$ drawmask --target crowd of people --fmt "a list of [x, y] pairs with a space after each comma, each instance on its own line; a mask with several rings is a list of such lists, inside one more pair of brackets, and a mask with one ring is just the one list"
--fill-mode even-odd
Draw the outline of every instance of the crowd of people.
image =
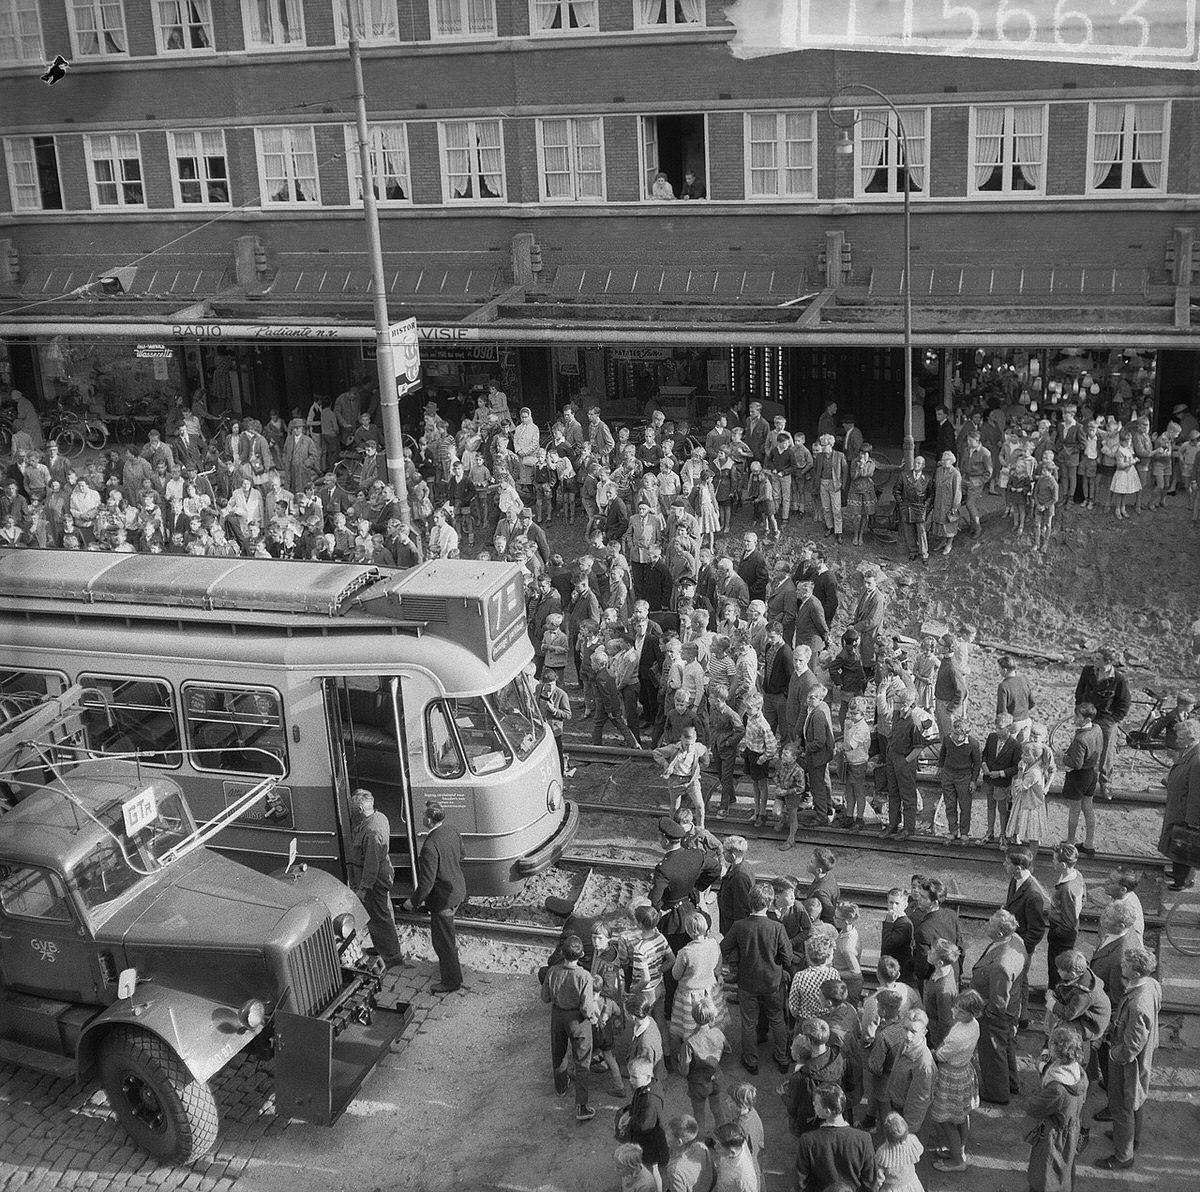
[[[971, 1112], [981, 1104], [1024, 1108], [1028, 1187], [1035, 1192], [1071, 1192], [1077, 1163], [1098, 1123], [1113, 1146], [1092, 1165], [1108, 1171], [1134, 1167], [1153, 1070], [1161, 996], [1154, 953], [1145, 947], [1137, 872], [1115, 869], [1104, 881], [1098, 943], [1086, 951], [1080, 947], [1079, 918], [1087, 893], [1072, 844], [1054, 847], [1055, 885], [1047, 891], [1033, 874], [1031, 849], [1011, 846], [1004, 854], [1007, 897], [986, 922], [987, 942], [968, 964], [960, 921], [939, 878], [919, 873], [890, 891], [878, 938], [879, 960], [869, 989], [862, 970], [864, 915], [839, 890], [836, 855], [821, 846], [813, 850], [805, 877], [757, 878], [740, 835], [718, 840], [684, 807], [657, 824], [662, 855], [647, 899], [593, 918], [578, 915], [571, 904], [548, 899], [547, 908], [564, 920], [558, 947], [540, 973], [543, 1000], [551, 1004], [551, 1063], [559, 1096], [574, 1092], [577, 1120], [591, 1121], [593, 1082], [618, 1101], [616, 1160], [625, 1192], [761, 1192], [767, 1152], [791, 1151], [796, 1192], [920, 1191], [919, 1165], [954, 1174], [970, 1168]], [[759, 1085], [728, 1072], [734, 1053], [748, 1077], [758, 1077], [764, 1044], [783, 1079], [776, 1088], [790, 1129], [790, 1139], [768, 1138], [758, 1111]], [[1044, 944], [1050, 978], [1043, 1015], [1034, 1019], [1029, 1004], [1030, 962]], [[1016, 1058], [1020, 1033], [1037, 1054], [1036, 1075], [1021, 1080]], [[686, 1094], [691, 1113], [667, 1114], [664, 1097], [673, 1079]]]

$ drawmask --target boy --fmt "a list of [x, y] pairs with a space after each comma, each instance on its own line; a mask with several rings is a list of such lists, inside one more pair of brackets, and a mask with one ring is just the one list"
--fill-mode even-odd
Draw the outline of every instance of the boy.
[[835, 908], [840, 898], [840, 892], [837, 880], [832, 871], [836, 864], [835, 854], [827, 848], [820, 847], [814, 848], [808, 869], [813, 878], [806, 892], [806, 898], [818, 898], [821, 908], [819, 918], [830, 924], [835, 924]]
[[705, 807], [701, 792], [700, 779], [702, 768], [709, 755], [708, 748], [698, 743], [695, 725], [688, 725], [682, 729], [678, 743], [666, 745], [653, 751], [654, 758], [663, 768], [662, 772], [671, 802], [672, 812], [678, 809], [685, 799], [692, 805], [695, 821], [703, 829]]
[[462, 461], [456, 459], [451, 466], [448, 488], [448, 498], [453, 510], [453, 523], [455, 531], [461, 536], [465, 535], [468, 546], [474, 546], [474, 521], [471, 514], [473, 487], [465, 472]]
[[545, 658], [544, 669], [553, 672], [555, 680], [559, 685], [563, 684], [566, 665], [568, 646], [567, 634], [563, 627], [563, 615], [559, 613], [551, 613], [546, 617], [545, 626], [541, 644], [541, 652]]
[[598, 1016], [599, 1008], [590, 975], [582, 970], [579, 963], [583, 955], [583, 944], [579, 937], [571, 935], [562, 942], [563, 961], [549, 970], [541, 991], [541, 999], [551, 1005], [551, 1057], [556, 1091], [560, 1097], [566, 1094], [573, 1080], [576, 1091], [576, 1119], [586, 1122], [595, 1116], [595, 1110], [588, 1105], [590, 1078], [592, 1028], [591, 1020]]
[[914, 986], [916, 980], [914, 968], [915, 944], [915, 928], [912, 920], [907, 914], [908, 893], [899, 887], [889, 890], [885, 917], [883, 922], [880, 948], [881, 966], [885, 960], [893, 960], [897, 968], [895, 979]]
[[891, 1109], [888, 1093], [888, 1086], [905, 1041], [905, 1030], [900, 1020], [904, 999], [904, 995], [894, 989], [882, 990], [876, 995], [879, 1015], [878, 1025], [865, 1057], [864, 1074], [864, 1089], [867, 1105], [867, 1114], [860, 1125], [866, 1130], [873, 1130]]
[[799, 814], [806, 791], [805, 771], [799, 759], [799, 742], [794, 739], [786, 742], [782, 747], [776, 773], [777, 800], [782, 802], [783, 808], [780, 825], [785, 815], [787, 824], [787, 838], [779, 847], [780, 851], [788, 851], [795, 846]]
[[996, 717], [994, 731], [986, 738], [981, 761], [981, 773], [987, 801], [987, 833], [983, 843], [996, 843], [996, 828], [997, 815], [999, 822], [999, 837], [1004, 843], [1009, 811], [1011, 787], [1020, 762], [1021, 747], [1013, 734], [1013, 721], [1011, 715], [1003, 714]]
[[[950, 735], [940, 743], [939, 762], [940, 799], [944, 799], [951, 842], [956, 844], [970, 837], [971, 818], [973, 795], [981, 768], [982, 752], [978, 740], [967, 731], [965, 718], [957, 714], [952, 718]], [[925, 830], [934, 834], [938, 798], [931, 800], [926, 812]]]
[[560, 685], [561, 675], [548, 668], [543, 671], [536, 690], [536, 697], [544, 718], [550, 723], [564, 776], [569, 776], [573, 771], [569, 770], [563, 743], [563, 727], [565, 722], [571, 720], [572, 714], [569, 697]]
[[867, 676], [859, 653], [860, 633], [851, 627], [842, 636], [842, 647], [829, 666], [829, 676], [838, 691], [840, 701], [839, 714], [839, 727], [844, 730], [849, 703], [858, 697], [864, 696], [867, 688]]
[[[856, 697], [850, 701], [847, 716], [843, 726], [843, 739], [837, 746], [845, 762], [845, 780], [846, 804], [840, 825], [854, 831], [864, 828], [867, 793], [867, 772], [871, 743], [871, 731], [866, 721], [865, 699]], [[835, 817], [835, 826], [839, 826], [839, 822]], [[843, 702], [843, 710], [848, 706]]]
[[680, 741], [685, 731], [691, 730], [696, 738], [700, 736], [701, 726], [699, 718], [691, 707], [688, 695], [682, 690], [676, 690], [672, 697], [672, 705], [664, 720], [660, 741], [654, 743], [657, 748], [658, 743], [664, 746], [674, 745]]
[[1189, 693], [1181, 693], [1177, 695], [1175, 708], [1156, 717], [1149, 725], [1141, 741], [1137, 732], [1126, 734], [1131, 744], [1150, 743], [1161, 739], [1168, 749], [1176, 752], [1179, 747], [1176, 735], [1179, 725], [1193, 716], [1197, 701], [1195, 696]]

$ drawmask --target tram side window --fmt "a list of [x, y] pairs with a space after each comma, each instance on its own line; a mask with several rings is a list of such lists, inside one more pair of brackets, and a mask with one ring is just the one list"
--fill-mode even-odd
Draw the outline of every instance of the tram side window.
[[280, 700], [276, 692], [267, 689], [229, 688], [188, 683], [183, 686], [184, 716], [191, 760], [196, 769], [281, 776], [287, 772], [287, 752]]
[[66, 686], [65, 676], [54, 672], [27, 671], [0, 667], [0, 723], [48, 697], [60, 695]]
[[505, 769], [513, 760], [512, 751], [497, 728], [496, 723], [482, 698], [445, 699], [442, 703], [454, 725], [463, 751], [472, 772], [477, 775], [484, 775]]
[[85, 709], [82, 716], [87, 746], [92, 751], [110, 754], [138, 753], [143, 763], [174, 767], [180, 765], [180, 739], [171, 687], [164, 681], [149, 679], [123, 679], [81, 674], [79, 681], [85, 690]]
[[426, 712], [426, 736], [429, 765], [434, 775], [443, 778], [456, 778], [464, 775], [465, 767], [451, 724], [449, 708], [442, 702], [438, 701], [430, 704]]

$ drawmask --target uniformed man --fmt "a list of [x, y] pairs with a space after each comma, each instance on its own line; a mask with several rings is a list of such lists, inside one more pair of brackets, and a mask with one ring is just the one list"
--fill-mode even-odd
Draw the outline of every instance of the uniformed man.
[[375, 809], [372, 792], [359, 787], [350, 795], [351, 831], [351, 849], [349, 861], [350, 884], [368, 912], [372, 944], [377, 953], [390, 968], [403, 964], [390, 895], [394, 880], [394, 871], [389, 857], [390, 825], [385, 815]]

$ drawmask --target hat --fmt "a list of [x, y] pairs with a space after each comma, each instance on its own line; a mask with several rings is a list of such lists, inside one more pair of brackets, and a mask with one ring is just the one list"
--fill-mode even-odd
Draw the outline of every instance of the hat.
[[293, 430], [297, 428], [303, 429], [306, 424], [301, 418], [293, 418], [288, 424], [288, 429]]
[[438, 404], [433, 401], [428, 401], [423, 408], [425, 413], [438, 413]]
[[940, 458], [940, 462], [953, 464], [957, 461], [954, 453], [950, 451], [944, 451]]
[[1189, 408], [1185, 403], [1180, 403], [1173, 407], [1172, 412], [1174, 414], [1187, 413]]
[[664, 816], [659, 818], [658, 823], [658, 829], [661, 835], [665, 836], [670, 840], [682, 840], [686, 834], [685, 829], [670, 817]]
[[672, 507], [687, 507], [687, 499], [681, 496], [677, 496], [672, 499], [671, 503]]
[[561, 917], [569, 917], [575, 909], [575, 903], [570, 900], [554, 896], [548, 896], [544, 902], [544, 909], [550, 914]]

